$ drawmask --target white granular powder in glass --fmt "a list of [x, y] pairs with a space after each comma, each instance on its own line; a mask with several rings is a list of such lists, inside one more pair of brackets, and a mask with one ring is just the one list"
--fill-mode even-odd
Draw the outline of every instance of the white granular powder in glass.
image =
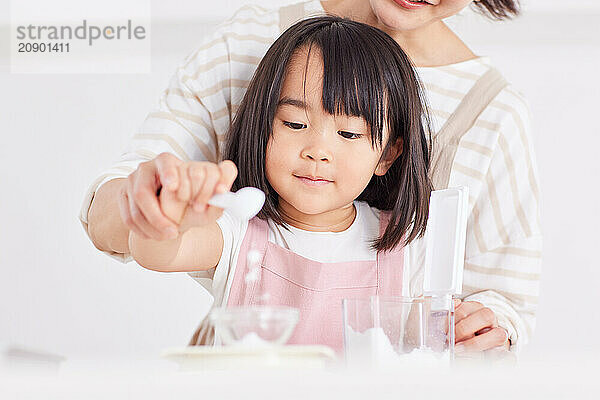
[[368, 364], [373, 366], [384, 367], [426, 367], [443, 365], [449, 363], [449, 352], [447, 351], [440, 353], [435, 352], [427, 347], [417, 348], [408, 353], [400, 353], [396, 351], [382, 328], [371, 328], [362, 333], [354, 332], [351, 328], [347, 327], [346, 357], [349, 364], [360, 365]]

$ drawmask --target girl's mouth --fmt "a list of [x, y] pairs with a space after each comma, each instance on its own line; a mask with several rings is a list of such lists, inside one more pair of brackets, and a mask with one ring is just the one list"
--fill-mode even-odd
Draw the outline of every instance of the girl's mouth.
[[304, 176], [294, 175], [294, 177], [298, 178], [301, 182], [309, 186], [323, 186], [327, 184], [332, 183], [333, 181], [326, 179], [322, 177], [308, 176]]
[[419, 9], [432, 4], [425, 1], [415, 0], [394, 0], [396, 3], [404, 8], [409, 9]]

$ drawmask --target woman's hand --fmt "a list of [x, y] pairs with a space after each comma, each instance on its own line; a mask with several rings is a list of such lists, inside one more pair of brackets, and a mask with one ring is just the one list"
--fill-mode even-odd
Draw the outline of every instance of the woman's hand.
[[455, 349], [457, 353], [464, 352], [475, 352], [488, 350], [493, 348], [502, 347], [508, 350], [509, 347], [508, 334], [506, 330], [498, 326], [496, 315], [492, 310], [475, 301], [465, 301], [455, 306], [455, 341], [456, 345]]
[[159, 197], [159, 202], [163, 213], [174, 222], [179, 225], [179, 231], [184, 232], [195, 226], [202, 226], [216, 221], [221, 216], [223, 209], [208, 205], [208, 201], [214, 194], [226, 192], [230, 189], [237, 175], [237, 169], [234, 163], [230, 161], [225, 161], [218, 164], [207, 162], [191, 162], [179, 164], [177, 168], [177, 179], [179, 184], [176, 191], [161, 190]]
[[174, 191], [178, 190], [178, 167], [184, 162], [169, 153], [162, 153], [155, 158], [149, 161], [141, 163], [136, 170], [128, 176], [127, 181], [119, 193], [118, 203], [121, 218], [129, 230], [146, 239], [163, 240], [176, 238], [178, 234], [178, 226], [162, 212], [159, 203], [157, 193], [159, 189]]

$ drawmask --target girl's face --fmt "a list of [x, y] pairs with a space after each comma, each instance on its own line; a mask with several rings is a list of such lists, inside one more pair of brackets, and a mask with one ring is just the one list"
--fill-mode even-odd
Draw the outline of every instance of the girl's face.
[[414, 30], [439, 21], [445, 18], [455, 15], [474, 1], [472, 0], [427, 0], [420, 2], [405, 0], [369, 0], [372, 11], [383, 26], [384, 30], [407, 31]]
[[[282, 87], [279, 103], [273, 123], [273, 130], [268, 142], [266, 156], [266, 172], [268, 181], [279, 195], [279, 208], [291, 216], [314, 215], [330, 212], [350, 206], [365, 188], [374, 174], [384, 175], [395, 159], [380, 161], [383, 149], [372, 147], [369, 127], [363, 118], [343, 115], [330, 115], [321, 107], [323, 64], [319, 51], [313, 48], [309, 59], [307, 49], [299, 49], [291, 59]], [[383, 144], [387, 142], [388, 133], [384, 131]]]

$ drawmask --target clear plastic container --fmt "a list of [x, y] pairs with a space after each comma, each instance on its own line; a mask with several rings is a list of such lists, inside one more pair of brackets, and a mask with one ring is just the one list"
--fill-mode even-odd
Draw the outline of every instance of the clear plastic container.
[[451, 295], [412, 298], [408, 297], [375, 297], [356, 299], [343, 299], [344, 352], [348, 366], [394, 367], [411, 366], [433, 366], [448, 365], [453, 358], [454, 348], [454, 309]]

